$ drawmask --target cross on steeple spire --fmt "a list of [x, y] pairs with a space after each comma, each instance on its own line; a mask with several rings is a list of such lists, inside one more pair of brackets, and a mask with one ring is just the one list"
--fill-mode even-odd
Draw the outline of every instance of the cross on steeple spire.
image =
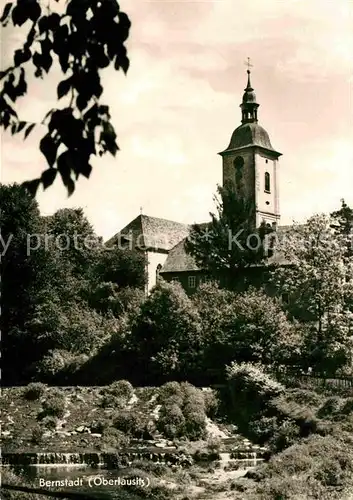
[[248, 68], [248, 70], [246, 71], [250, 72], [250, 68], [253, 67], [253, 63], [252, 65], [251, 62], [250, 57], [247, 57], [247, 62], [246, 60], [245, 64]]
[[250, 123], [254, 122], [257, 123], [257, 111], [258, 105], [256, 101], [256, 96], [254, 90], [251, 85], [250, 76], [250, 72], [251, 74], [250, 68], [254, 66], [251, 62], [250, 57], [248, 57], [245, 63], [247, 67], [247, 74], [248, 76], [247, 81], [247, 85], [245, 89], [241, 106], [242, 112], [242, 123]]

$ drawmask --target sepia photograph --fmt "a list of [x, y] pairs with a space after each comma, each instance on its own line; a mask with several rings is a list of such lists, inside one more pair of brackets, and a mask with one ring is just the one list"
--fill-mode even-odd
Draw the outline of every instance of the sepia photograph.
[[141, 500], [353, 500], [353, 0], [0, 0], [0, 324], [1, 336], [0, 497], [5, 500]]

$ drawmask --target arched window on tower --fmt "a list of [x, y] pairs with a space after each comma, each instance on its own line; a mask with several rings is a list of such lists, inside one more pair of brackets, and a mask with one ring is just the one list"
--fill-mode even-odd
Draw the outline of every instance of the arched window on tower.
[[265, 192], [268, 192], [269, 193], [271, 189], [270, 176], [271, 175], [267, 172], [265, 172]]

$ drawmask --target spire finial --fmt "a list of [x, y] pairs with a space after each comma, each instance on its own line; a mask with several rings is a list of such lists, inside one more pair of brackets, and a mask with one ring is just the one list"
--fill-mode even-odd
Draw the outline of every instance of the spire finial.
[[250, 73], [250, 68], [253, 67], [253, 63], [252, 65], [251, 62], [250, 57], [247, 57], [247, 62], [246, 60], [245, 64], [248, 68], [247, 72]]
[[251, 73], [250, 68], [254, 66], [253, 65], [251, 62], [250, 57], [247, 57], [247, 61], [245, 63], [248, 69], [247, 70], [248, 77], [247, 86], [245, 90], [250, 89], [251, 89], [250, 74]]

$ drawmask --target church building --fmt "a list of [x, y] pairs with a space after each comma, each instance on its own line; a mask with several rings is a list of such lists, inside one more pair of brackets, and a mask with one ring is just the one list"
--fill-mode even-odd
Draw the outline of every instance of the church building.
[[[258, 105], [255, 93], [250, 80], [250, 69], [247, 69], [247, 83], [240, 106], [241, 110], [241, 123], [233, 132], [228, 147], [223, 151], [219, 153], [222, 158], [223, 170], [223, 186], [230, 185], [240, 197], [255, 202], [254, 222], [258, 228], [263, 222], [277, 228], [280, 220], [279, 197], [279, 158], [282, 154], [273, 148], [268, 133], [258, 122]], [[159, 277], [168, 281], [178, 280], [189, 294], [195, 291], [199, 284], [209, 279], [204, 270], [198, 268], [193, 258], [185, 251], [185, 242], [190, 230], [190, 226], [173, 221], [152, 217], [141, 214], [110, 239], [109, 243], [118, 243], [124, 242], [124, 244], [145, 254], [148, 279], [146, 293], [152, 289]]]

